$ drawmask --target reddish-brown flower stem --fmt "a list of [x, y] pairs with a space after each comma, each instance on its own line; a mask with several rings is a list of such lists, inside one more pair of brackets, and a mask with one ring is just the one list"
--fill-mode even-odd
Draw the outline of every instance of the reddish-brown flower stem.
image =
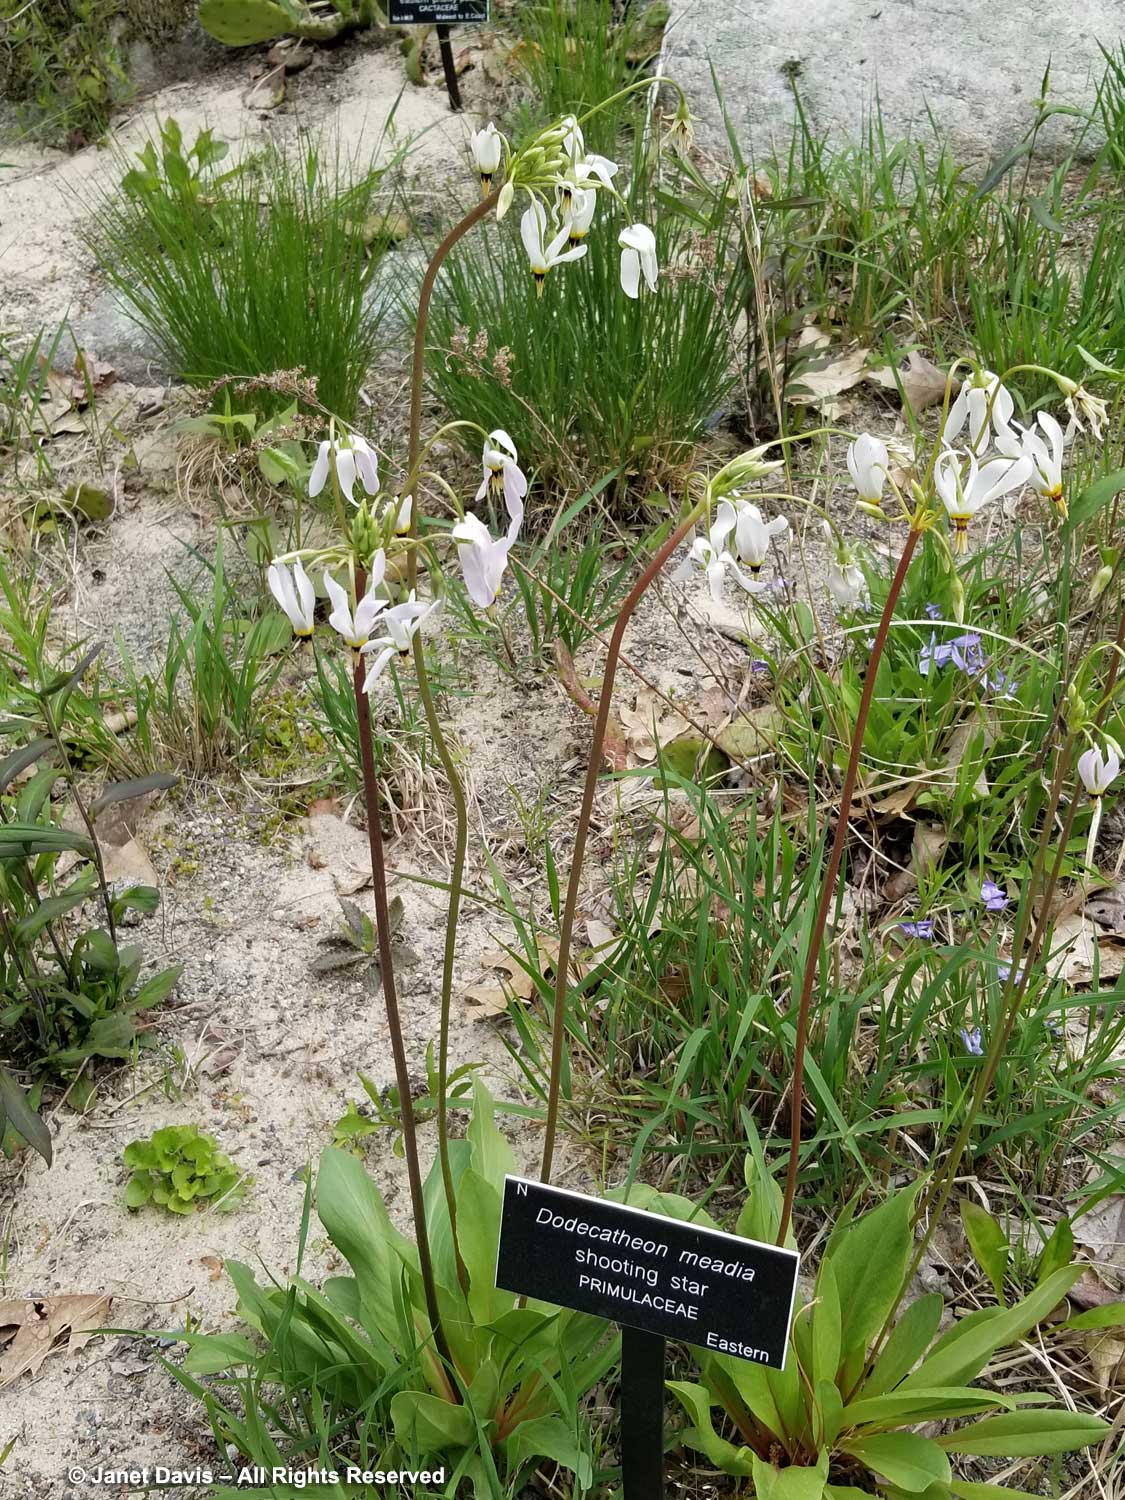
[[598, 708], [576, 831], [564, 904], [556, 969], [550, 1067], [541, 1181], [550, 1181], [557, 1130], [564, 1046], [569, 964], [578, 894], [612, 700], [613, 685], [625, 630], [641, 598], [676, 548], [694, 526], [705, 509], [702, 504], [694, 507], [656, 552], [624, 600], [609, 641]]
[[[468, 829], [467, 806], [460, 775], [437, 714], [425, 660], [423, 640], [420, 633], [413, 638], [412, 649], [415, 673], [432, 743], [442, 764], [454, 809], [455, 834], [450, 873], [439, 1020], [437, 1133], [439, 1162], [451, 1228], [458, 1278], [466, 1295], [470, 1284], [458, 1242], [456, 1196], [449, 1156], [448, 1113], [447, 1103], [450, 1017], [459, 910], [467, 853]], [[471, 209], [441, 241], [429, 263], [420, 289], [412, 359], [407, 493], [414, 493], [409, 537], [416, 541], [420, 508], [419, 482], [425, 343], [429, 309], [436, 277], [444, 260], [458, 240], [493, 209], [499, 196], [499, 187]], [[407, 587], [413, 591], [417, 578], [417, 546], [410, 546], [407, 556]]]
[[869, 659], [846, 768], [834, 838], [809, 939], [798, 1006], [791, 1095], [790, 1151], [777, 1244], [783, 1245], [791, 1220], [799, 1169], [804, 1087], [804, 1074], [810, 1008], [830, 906], [834, 900], [857, 780], [862, 748], [879, 665], [886, 644], [891, 621], [921, 531], [913, 529], [908, 533], [886, 600]]
[[[375, 767], [369, 699], [364, 689], [366, 664], [358, 653], [353, 653], [353, 681], [356, 703], [376, 919], [377, 948], [381, 981], [397, 1085], [403, 1142], [419, 1262], [427, 1310], [437, 1352], [447, 1369], [453, 1369], [449, 1347], [440, 1320], [427, 1226], [410, 1079], [397, 996], [379, 805], [378, 781]], [[365, 586], [363, 570], [357, 572], [357, 595], [361, 596]]]

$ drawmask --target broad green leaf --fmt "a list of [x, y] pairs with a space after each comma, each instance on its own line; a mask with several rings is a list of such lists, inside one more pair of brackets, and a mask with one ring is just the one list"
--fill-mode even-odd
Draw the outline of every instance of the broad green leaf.
[[16, 938], [22, 945], [28, 943], [50, 924], [86, 901], [94, 887], [94, 878], [80, 878], [66, 893], [42, 899], [34, 909], [17, 923], [14, 930]]
[[392, 1286], [400, 1279], [397, 1267], [400, 1259], [417, 1271], [417, 1251], [392, 1225], [381, 1196], [360, 1162], [350, 1152], [329, 1148], [321, 1154], [316, 1186], [316, 1205], [318, 1214], [333, 1244], [344, 1256], [356, 1277], [365, 1311], [365, 1322], [391, 1336], [398, 1323]]
[[12, 821], [0, 826], [0, 860], [26, 857], [30, 854], [50, 853], [72, 851], [91, 857], [95, 854], [92, 841], [84, 835], [45, 825]]
[[1100, 1305], [1077, 1314], [1055, 1326], [1056, 1332], [1066, 1329], [1079, 1330], [1094, 1330], [1125, 1325], [1125, 1302], [1113, 1302]]
[[501, 1212], [501, 1196], [498, 1188], [480, 1176], [472, 1167], [463, 1172], [457, 1188], [457, 1232], [460, 1251], [469, 1276], [469, 1308], [475, 1322], [480, 1326], [489, 1324], [513, 1308], [516, 1299], [514, 1294], [497, 1288], [495, 1283]]
[[711, 1414], [712, 1399], [709, 1391], [703, 1386], [694, 1382], [668, 1381], [667, 1388], [681, 1403], [694, 1425], [680, 1432], [680, 1440], [690, 1449], [702, 1453], [707, 1460], [723, 1473], [738, 1476], [749, 1476], [752, 1472], [752, 1451], [746, 1447], [739, 1448], [716, 1433]]
[[137, 1010], [149, 1008], [159, 1003], [171, 992], [182, 972], [182, 965], [176, 965], [152, 977], [131, 996], [128, 1002], [130, 1009]]
[[590, 1457], [583, 1449], [575, 1431], [559, 1416], [543, 1416], [519, 1423], [504, 1445], [509, 1467], [517, 1473], [524, 1464], [537, 1460], [548, 1459], [575, 1474], [578, 1488], [584, 1491], [593, 1484], [593, 1472]]
[[969, 1199], [962, 1199], [960, 1205], [962, 1223], [972, 1252], [993, 1287], [998, 1303], [1005, 1305], [1004, 1282], [1010, 1256], [1010, 1242], [1002, 1226], [979, 1204]]
[[176, 1336], [190, 1345], [182, 1366], [192, 1374], [216, 1374], [235, 1367], [256, 1365], [261, 1357], [254, 1346], [245, 1336], [235, 1333], [216, 1335], [199, 1335], [183, 1332]]
[[826, 1450], [821, 1454], [816, 1466], [792, 1466], [780, 1469], [752, 1454], [752, 1470], [756, 1500], [822, 1500], [828, 1469], [829, 1456]]
[[893, 1306], [905, 1276], [913, 1243], [912, 1227], [914, 1207], [922, 1181], [894, 1195], [876, 1209], [853, 1222], [833, 1250], [831, 1261], [837, 1287], [842, 1323], [842, 1350], [845, 1356], [859, 1349], [866, 1351]]
[[818, 1442], [825, 1448], [834, 1443], [843, 1426], [843, 1398], [834, 1381], [829, 1379], [820, 1379], [815, 1384], [815, 1404], [814, 1433]]
[[450, 1403], [428, 1393], [413, 1391], [400, 1391], [392, 1398], [390, 1411], [396, 1437], [407, 1451], [445, 1455], [454, 1449], [466, 1447], [475, 1442], [476, 1432], [471, 1412], [463, 1405]]
[[1036, 1267], [1036, 1277], [1039, 1282], [1043, 1281], [1060, 1269], [1070, 1264], [1073, 1258], [1074, 1248], [1073, 1233], [1069, 1219], [1064, 1217], [1059, 1221], [1043, 1249]]
[[1125, 489], [1125, 467], [1102, 476], [1090, 484], [1070, 507], [1069, 515], [1061, 530], [1063, 537], [1073, 534], [1076, 529], [1092, 520], [1100, 510]]
[[863, 1397], [874, 1397], [894, 1388], [908, 1373], [929, 1347], [939, 1327], [945, 1301], [939, 1292], [922, 1296], [902, 1313], [895, 1324], [862, 1389]]
[[1001, 1486], [987, 1483], [953, 1479], [950, 1485], [951, 1493], [960, 1500], [1042, 1500], [1042, 1496], [1006, 1485]]
[[153, 1188], [152, 1179], [147, 1171], [140, 1170], [133, 1173], [126, 1186], [125, 1200], [128, 1208], [133, 1209], [140, 1208], [151, 1199]]
[[474, 1076], [473, 1083], [473, 1113], [466, 1135], [470, 1146], [472, 1167], [482, 1179], [502, 1193], [505, 1176], [514, 1173], [515, 1165], [511, 1146], [495, 1124], [493, 1100], [483, 1084]]
[[944, 1387], [907, 1391], [895, 1391], [868, 1398], [862, 1397], [844, 1407], [843, 1422], [846, 1427], [870, 1425], [912, 1425], [927, 1421], [975, 1414], [1000, 1406], [1009, 1407], [1013, 1404], [1009, 1399], [994, 1392], [974, 1389], [970, 1387]]
[[961, 1384], [979, 1375], [995, 1352], [1023, 1337], [1028, 1330], [1038, 1324], [1065, 1296], [1082, 1271], [1081, 1265], [1075, 1264], [1056, 1272], [1010, 1309], [984, 1309], [963, 1319], [940, 1339], [929, 1356], [902, 1384], [901, 1389]]
[[852, 1439], [840, 1444], [841, 1450], [855, 1457], [892, 1484], [914, 1491], [923, 1491], [935, 1482], [949, 1484], [951, 1473], [947, 1455], [934, 1441], [912, 1433], [889, 1433]]
[[1073, 1451], [1101, 1440], [1111, 1431], [1106, 1421], [1087, 1413], [1040, 1409], [1004, 1413], [988, 1417], [935, 1440], [947, 1452], [973, 1456], [1027, 1457]]
[[842, 1317], [840, 1300], [832, 1263], [826, 1258], [822, 1264], [816, 1282], [816, 1299], [811, 1314], [812, 1378], [814, 1387], [822, 1381], [834, 1382], [841, 1357], [841, 1339]]
[[50, 1167], [53, 1153], [49, 1128], [32, 1107], [22, 1088], [4, 1067], [0, 1065], [0, 1140], [4, 1134], [6, 1126], [10, 1126]]

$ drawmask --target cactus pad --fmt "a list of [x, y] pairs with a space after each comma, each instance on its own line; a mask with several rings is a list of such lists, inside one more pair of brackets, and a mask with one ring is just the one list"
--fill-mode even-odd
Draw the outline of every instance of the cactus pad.
[[294, 28], [292, 16], [273, 0], [202, 0], [199, 9], [199, 20], [204, 30], [221, 42], [234, 47], [241, 47], [261, 43], [291, 32]]

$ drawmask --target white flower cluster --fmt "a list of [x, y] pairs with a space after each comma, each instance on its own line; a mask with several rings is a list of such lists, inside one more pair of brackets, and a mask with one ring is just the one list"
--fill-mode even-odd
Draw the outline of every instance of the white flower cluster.
[[[346, 590], [327, 568], [322, 575], [323, 588], [333, 606], [327, 622], [356, 653], [372, 657], [363, 688], [368, 692], [396, 653], [407, 653], [421, 624], [439, 602], [419, 603], [413, 590], [399, 604], [392, 604], [386, 584], [387, 556], [382, 547], [371, 557], [366, 590], [353, 609]], [[354, 434], [321, 442], [309, 479], [309, 494], [313, 497], [321, 493], [333, 469], [341, 494], [353, 505], [356, 479], [368, 496], [376, 496], [380, 487], [376, 452], [362, 436]], [[290, 565], [281, 559], [272, 562], [267, 575], [270, 591], [301, 639], [313, 635], [317, 591], [298, 555]], [[380, 527], [400, 535], [409, 531], [413, 498], [396, 496], [384, 505], [379, 520]]]
[[[713, 522], [706, 537], [697, 537], [693, 542], [687, 558], [672, 576], [674, 581], [683, 581], [690, 576], [694, 566], [700, 566], [706, 575], [714, 602], [721, 602], [726, 579], [731, 576], [745, 592], [752, 595], [764, 592], [771, 586], [760, 580], [759, 575], [769, 553], [772, 541], [786, 532], [789, 522], [781, 515], [767, 522], [760, 509], [735, 491], [719, 502]], [[733, 538], [734, 551], [727, 544]], [[743, 566], [749, 569], [749, 578], [743, 570]]]
[[[585, 149], [582, 130], [574, 116], [566, 116], [550, 135], [549, 144], [556, 148], [552, 166], [537, 185], [553, 190], [554, 201], [549, 212], [544, 199], [528, 184], [532, 200], [520, 219], [521, 237], [538, 293], [542, 295], [547, 275], [556, 266], [581, 259], [587, 252], [586, 239], [594, 219], [599, 191], [607, 192], [622, 203], [612, 181], [619, 171], [618, 163]], [[621, 287], [627, 296], [638, 299], [642, 285], [655, 292], [659, 272], [655, 234], [645, 223], [633, 223], [619, 233]], [[470, 136], [470, 147], [484, 193], [488, 193], [503, 158], [504, 140], [492, 122]], [[515, 183], [510, 178], [502, 191], [497, 213], [500, 217], [508, 208]]]
[[[1062, 520], [1068, 515], [1062, 476], [1065, 446], [1073, 431], [1087, 421], [1095, 436], [1100, 436], [1105, 404], [1075, 385], [1066, 396], [1071, 420], [1065, 433], [1051, 413], [1040, 412], [1034, 422], [1024, 425], [1013, 420], [1014, 402], [1011, 394], [991, 371], [980, 369], [965, 380], [948, 413], [942, 431], [942, 447], [934, 465], [934, 486], [953, 527], [953, 551], [967, 552], [969, 523], [986, 505], [1028, 484], [1053, 505]], [[878, 513], [888, 475], [888, 453], [884, 442], [864, 433], [848, 449], [847, 464], [862, 507]]]

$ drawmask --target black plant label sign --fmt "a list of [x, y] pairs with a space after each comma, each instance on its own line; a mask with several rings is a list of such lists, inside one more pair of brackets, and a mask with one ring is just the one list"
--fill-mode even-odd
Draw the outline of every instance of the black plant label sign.
[[388, 0], [388, 23], [393, 26], [420, 24], [452, 25], [457, 24], [478, 24], [489, 20], [489, 0]]
[[784, 1367], [799, 1264], [797, 1252], [510, 1175], [505, 1181], [496, 1281], [499, 1288], [588, 1313], [631, 1327], [779, 1369]]

